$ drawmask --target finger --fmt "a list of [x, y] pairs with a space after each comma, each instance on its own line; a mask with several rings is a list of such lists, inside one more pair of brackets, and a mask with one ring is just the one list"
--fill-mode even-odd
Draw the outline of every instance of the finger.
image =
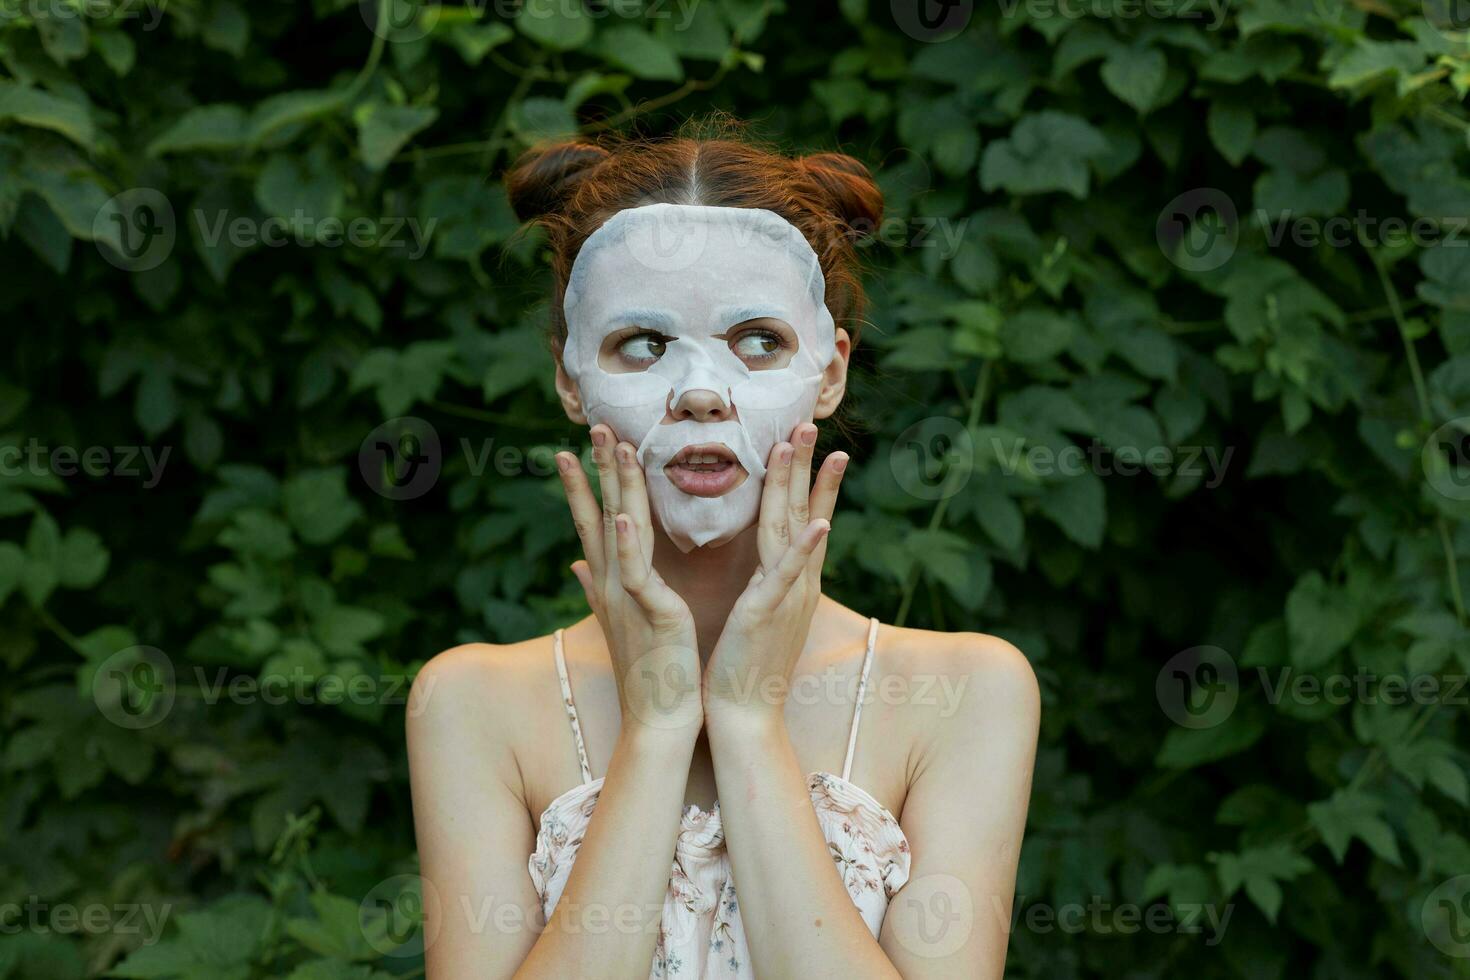
[[618, 442], [615, 453], [618, 475], [621, 512], [626, 514], [632, 519], [641, 545], [645, 554], [652, 554], [653, 534], [644, 474], [635, 449], [629, 442]]
[[592, 427], [590, 434], [593, 445], [593, 460], [598, 472], [601, 500], [603, 539], [603, 553], [606, 559], [604, 573], [616, 575], [617, 567], [616, 559], [617, 547], [614, 518], [621, 508], [618, 482], [613, 455], [614, 437], [609, 427], [601, 423]]
[[598, 603], [593, 574], [586, 560], [577, 560], [569, 567], [582, 588], [589, 606], [596, 613]]
[[576, 456], [568, 451], [556, 454], [559, 473], [575, 529], [591, 572], [594, 577], [600, 577], [604, 561], [603, 533], [601, 509], [593, 493], [586, 474]]
[[655, 625], [676, 620], [678, 608], [673, 595], [652, 567], [640, 542], [638, 531], [628, 514], [617, 514], [614, 523], [617, 536], [619, 572], [623, 590], [634, 599]]
[[793, 447], [788, 443], [782, 442], [773, 447], [768, 460], [758, 521], [758, 548], [762, 565], [769, 568], [776, 563], [789, 546], [789, 520], [787, 512], [788, 484]]
[[643, 555], [636, 527], [628, 514], [621, 513], [615, 516], [616, 551], [620, 577], [623, 589], [637, 600], [645, 590], [648, 583], [648, 565]]
[[788, 511], [793, 536], [806, 525], [810, 517], [809, 501], [811, 486], [811, 466], [817, 434], [817, 427], [811, 423], [804, 422], [799, 424], [793, 434], [794, 452], [788, 486]]
[[849, 457], [847, 453], [839, 451], [828, 455], [819, 469], [811, 495], [810, 506], [810, 516], [814, 519], [818, 518], [831, 519], [835, 509], [835, 504], [844, 473], [849, 463]]
[[793, 545], [781, 559], [767, 580], [773, 599], [785, 594], [807, 568], [808, 561], [826, 537], [830, 529], [830, 522], [823, 519], [811, 521], [795, 539]]

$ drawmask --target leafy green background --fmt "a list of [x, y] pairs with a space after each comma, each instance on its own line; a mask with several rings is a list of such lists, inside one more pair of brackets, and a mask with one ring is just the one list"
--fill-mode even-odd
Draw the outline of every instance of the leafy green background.
[[[13, 452], [0, 484], [0, 732], [0, 901], [172, 909], [162, 941], [141, 948], [139, 930], [8, 929], [0, 938], [0, 977], [373, 979], [422, 971], [370, 898], [394, 898], [416, 867], [402, 738], [403, 681], [432, 653], [463, 640], [518, 640], [584, 614], [568, 565], [576, 547], [546, 455], [583, 439], [556, 411], [542, 332], [548, 275], [539, 235], [518, 235], [498, 181], [512, 156], [542, 136], [635, 129], [652, 135], [718, 107], [794, 150], [843, 148], [873, 165], [897, 222], [863, 252], [874, 298], [850, 401], [852, 434], [823, 436], [857, 456], [833, 534], [828, 580], [835, 597], [887, 621], [1002, 633], [1033, 658], [1046, 695], [1042, 737], [1020, 879], [1021, 908], [1211, 903], [1233, 909], [1223, 937], [1083, 917], [1080, 931], [1016, 924], [1009, 971], [1023, 977], [1464, 977], [1470, 966], [1425, 940], [1456, 925], [1430, 891], [1470, 869], [1463, 691], [1457, 699], [1273, 698], [1258, 674], [1463, 677], [1470, 660], [1460, 583], [1470, 538], [1453, 459], [1426, 439], [1470, 411], [1469, 46], [1400, 0], [1241, 0], [1217, 23], [1202, 4], [1147, 17], [1138, 5], [981, 4], [962, 35], [937, 42], [909, 35], [885, 3], [804, 4], [722, 0], [393, 9], [391, 24], [354, 1], [89, 3], [0, 4], [0, 440]], [[443, 442], [443, 474], [424, 495], [398, 501], [374, 492], [357, 467], [363, 440], [388, 418], [423, 418]], [[1204, 447], [1230, 455], [1224, 474], [1037, 473], [1033, 453], [1092, 446]], [[419, 223], [427, 239], [333, 245], [316, 223], [283, 246], [238, 246], [209, 234], [194, 213], [258, 224], [270, 215]], [[1238, 670], [1237, 707], [1210, 728], [1175, 724], [1164, 709], [1176, 654], [1216, 646]], [[1440, 239], [1389, 244], [1351, 230], [1334, 245], [1271, 240], [1281, 216], [1429, 219]], [[161, 476], [73, 474], [13, 460], [29, 445], [169, 450]], [[367, 704], [208, 698], [211, 684], [293, 674], [375, 684]], [[1240, 222], [1187, 221], [1184, 254], [1160, 245], [1157, 223], [1201, 187], [1228, 197]], [[161, 263], [126, 268], [159, 211], [134, 208], [141, 187], [168, 200], [176, 234]], [[140, 645], [160, 650], [176, 673], [171, 707], [145, 694], [159, 678]], [[163, 717], [145, 729], [116, 725], [119, 666], [133, 706]]]

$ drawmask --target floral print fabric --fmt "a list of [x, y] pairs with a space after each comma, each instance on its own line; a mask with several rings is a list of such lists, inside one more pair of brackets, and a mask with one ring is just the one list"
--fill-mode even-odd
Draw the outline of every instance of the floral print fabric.
[[[719, 805], [706, 812], [692, 804], [683, 812], [650, 975], [654, 978], [751, 978], [753, 974], [723, 834]], [[909, 843], [894, 817], [867, 792], [833, 773], [812, 773], [808, 778], [808, 788], [823, 836], [848, 893], [874, 936], [878, 937], [890, 898], [908, 881], [910, 865]], [[603, 785], [601, 779], [583, 783], [552, 802], [543, 815], [528, 869], [545, 914], [549, 918], [563, 891]]]

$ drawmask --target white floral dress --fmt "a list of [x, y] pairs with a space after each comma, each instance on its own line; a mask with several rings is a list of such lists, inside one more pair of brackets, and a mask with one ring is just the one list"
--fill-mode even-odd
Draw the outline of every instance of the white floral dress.
[[[682, 815], [650, 978], [749, 978], [753, 976], [723, 832], [718, 802], [708, 812], [690, 804]], [[878, 937], [890, 898], [909, 880], [910, 856], [907, 838], [890, 812], [865, 791], [848, 780], [876, 636], [877, 620], [872, 620], [842, 775], [812, 772], [807, 785], [822, 834], [849, 895], [874, 936]], [[584, 782], [553, 801], [544, 812], [528, 868], [545, 916], [550, 916], [562, 894], [604, 782], [592, 779], [571, 693], [558, 630], [554, 639], [557, 666]]]

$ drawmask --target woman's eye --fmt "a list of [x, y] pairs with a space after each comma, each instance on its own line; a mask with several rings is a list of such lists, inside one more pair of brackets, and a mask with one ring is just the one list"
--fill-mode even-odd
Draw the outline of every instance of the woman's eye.
[[664, 353], [667, 345], [665, 338], [653, 333], [642, 333], [630, 337], [619, 343], [616, 349], [619, 355], [627, 361], [636, 364], [647, 364], [658, 360]]
[[781, 337], [768, 331], [759, 330], [745, 333], [736, 339], [732, 346], [733, 351], [741, 358], [747, 360], [761, 360], [774, 358], [783, 347]]

